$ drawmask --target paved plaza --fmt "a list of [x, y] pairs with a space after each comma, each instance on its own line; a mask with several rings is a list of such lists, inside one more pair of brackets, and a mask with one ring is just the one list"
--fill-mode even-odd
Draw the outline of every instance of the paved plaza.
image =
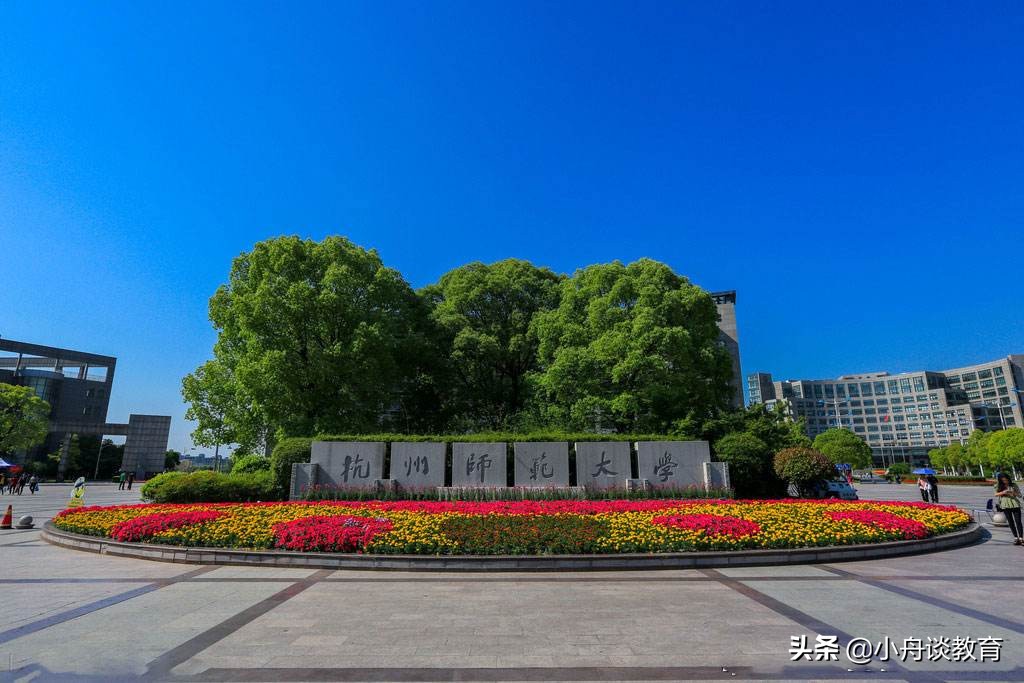
[[[110, 681], [114, 680], [235, 681], [821, 680], [1024, 681], [1024, 549], [1011, 546], [1006, 528], [987, 527], [992, 537], [972, 547], [917, 557], [799, 567], [582, 573], [427, 573], [306, 570], [246, 567], [206, 567], [114, 558], [58, 548], [41, 541], [38, 531], [0, 531], [0, 681]], [[843, 646], [838, 661], [790, 661], [791, 638], [806, 635], [812, 648], [818, 635], [836, 636], [840, 646], [857, 637], [874, 643], [911, 638], [1003, 638], [999, 661], [946, 661], [850, 663]], [[70, 488], [45, 485], [37, 496], [0, 496], [0, 503], [14, 502], [16, 515], [33, 514], [40, 523], [63, 506]], [[972, 508], [983, 507], [989, 488], [942, 487], [943, 501]], [[139, 494], [106, 485], [88, 487], [87, 505], [135, 501]], [[863, 498], [914, 500], [918, 491], [910, 486], [866, 485], [859, 488]]]

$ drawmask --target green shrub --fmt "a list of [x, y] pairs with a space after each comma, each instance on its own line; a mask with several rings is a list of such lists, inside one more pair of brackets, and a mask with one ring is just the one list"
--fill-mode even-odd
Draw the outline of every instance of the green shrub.
[[270, 457], [270, 471], [279, 490], [278, 495], [282, 498], [287, 498], [291, 478], [292, 464], [297, 463], [310, 463], [312, 438], [303, 437], [292, 437], [280, 440], [275, 446]]
[[261, 455], [251, 454], [233, 460], [231, 471], [232, 474], [250, 474], [262, 471], [269, 471], [271, 467], [271, 459]]
[[780, 450], [774, 457], [774, 472], [782, 479], [794, 485], [802, 497], [807, 497], [816, 483], [824, 479], [830, 478], [836, 474], [835, 465], [828, 457], [812, 448], [802, 447], [796, 447]]
[[899, 474], [904, 476], [911, 474], [911, 468], [909, 464], [905, 462], [897, 462], [889, 466], [887, 473], [893, 475]]
[[207, 470], [192, 473], [178, 472], [163, 473], [149, 480], [142, 488], [142, 499], [156, 503], [238, 502], [277, 500], [278, 490], [273, 475], [268, 471], [264, 471], [246, 474], [231, 474], [219, 473]]
[[350, 435], [336, 435], [322, 434], [317, 436], [315, 440], [328, 441], [388, 442], [426, 442], [501, 443], [552, 441], [564, 441], [568, 442], [585, 441], [672, 441], [680, 438], [662, 434], [601, 434], [577, 432], [544, 431], [522, 433], [508, 432], [485, 432], [469, 434], [445, 434], [433, 435], [386, 433]]

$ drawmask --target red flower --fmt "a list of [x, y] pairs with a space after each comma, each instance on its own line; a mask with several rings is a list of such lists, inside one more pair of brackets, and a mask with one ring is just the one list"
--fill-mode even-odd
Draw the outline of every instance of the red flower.
[[916, 539], [928, 537], [929, 533], [927, 526], [922, 522], [898, 516], [888, 512], [869, 510], [847, 510], [843, 511], [827, 511], [828, 516], [834, 520], [847, 520], [857, 523], [875, 527], [887, 531], [895, 531], [899, 532], [904, 539]]
[[110, 535], [114, 540], [128, 542], [137, 541], [152, 537], [160, 532], [171, 529], [176, 529], [186, 526], [208, 522], [223, 516], [223, 512], [215, 510], [194, 510], [185, 512], [165, 513], [160, 513], [137, 517], [117, 523], [111, 528]]
[[727, 536], [737, 539], [757, 534], [761, 531], [761, 526], [754, 522], [734, 516], [703, 514], [689, 514], [654, 517], [651, 523], [682, 529], [703, 531], [708, 537]]
[[392, 522], [386, 519], [350, 516], [313, 516], [275, 524], [273, 528], [275, 539], [274, 547], [282, 549], [304, 551], [347, 552], [360, 552], [379, 534], [389, 531], [393, 528]]

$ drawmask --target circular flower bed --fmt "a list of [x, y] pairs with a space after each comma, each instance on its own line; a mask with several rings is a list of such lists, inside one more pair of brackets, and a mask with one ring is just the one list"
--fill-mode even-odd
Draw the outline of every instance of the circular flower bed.
[[793, 548], [859, 544], [922, 538], [955, 530], [968, 524], [970, 516], [954, 507], [920, 503], [787, 500], [773, 501], [691, 500], [465, 502], [402, 501], [152, 505], [93, 507], [64, 510], [54, 520], [55, 526], [66, 531], [121, 540], [186, 546], [384, 554], [475, 555], [518, 555], [675, 552], [686, 551]]

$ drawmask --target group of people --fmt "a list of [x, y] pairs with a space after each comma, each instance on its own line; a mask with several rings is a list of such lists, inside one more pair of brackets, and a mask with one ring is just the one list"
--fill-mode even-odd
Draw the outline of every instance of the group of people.
[[25, 472], [18, 474], [10, 474], [0, 471], [0, 493], [4, 493], [22, 495], [25, 488], [27, 485], [32, 495], [39, 490], [39, 481], [35, 474], [31, 475]]
[[135, 479], [135, 472], [128, 473], [122, 470], [120, 471], [118, 476], [119, 490], [131, 490]]
[[939, 503], [938, 490], [938, 480], [934, 474], [921, 474], [918, 478], [918, 485], [923, 502]]

